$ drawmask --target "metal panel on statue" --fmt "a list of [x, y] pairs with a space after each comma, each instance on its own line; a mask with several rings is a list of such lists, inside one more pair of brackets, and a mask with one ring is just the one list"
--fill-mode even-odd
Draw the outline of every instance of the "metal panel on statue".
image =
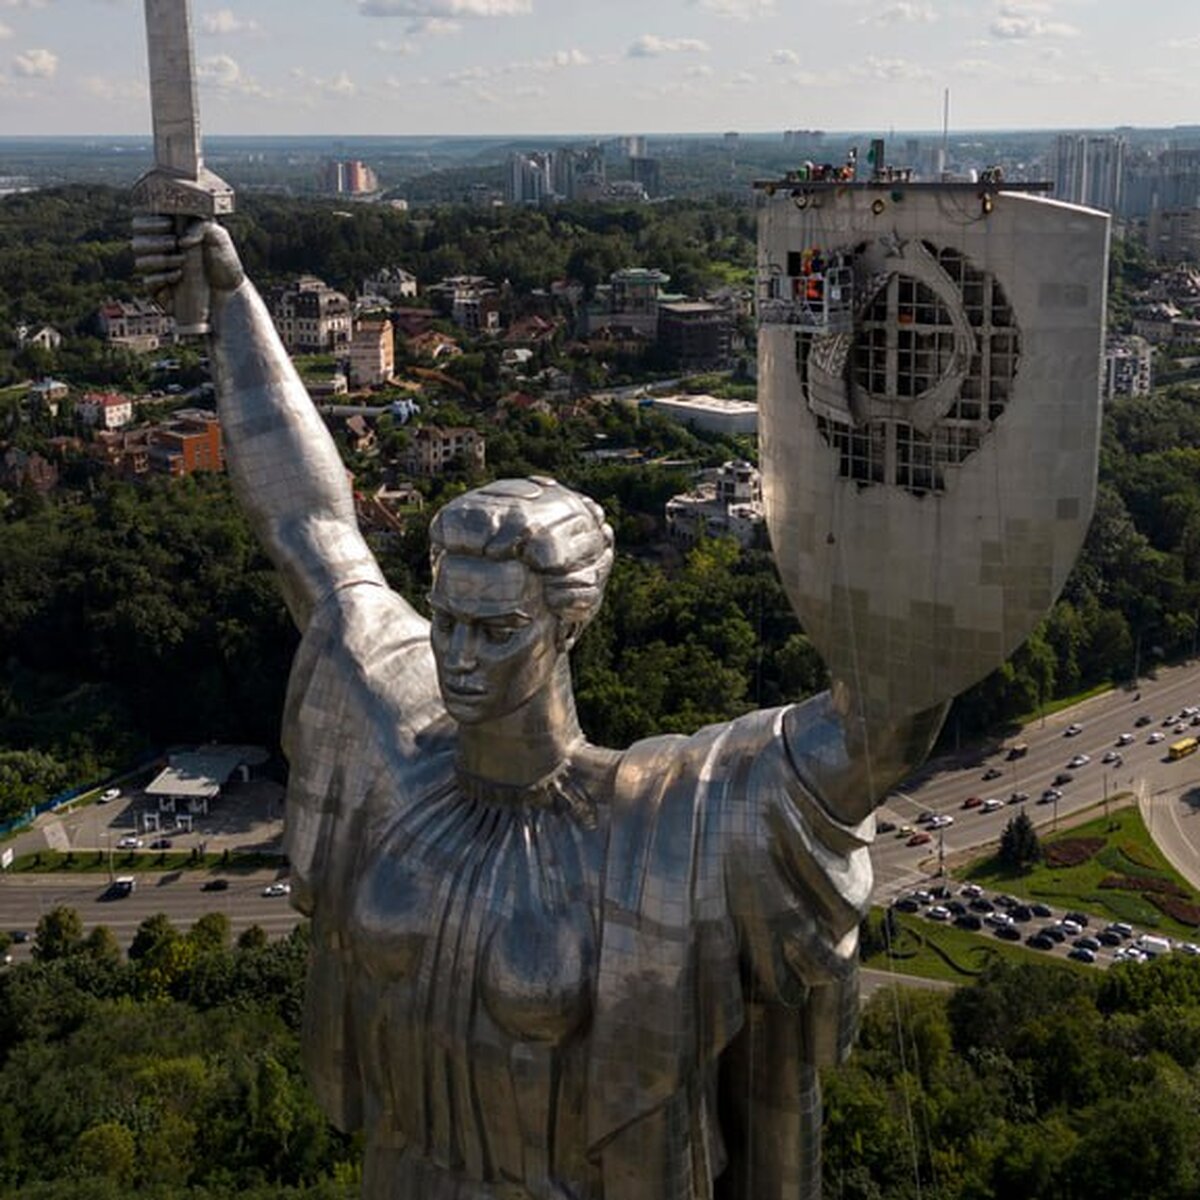
[[894, 718], [926, 708], [972, 685], [1015, 649], [1052, 604], [1074, 563], [1094, 509], [1100, 420], [1099, 380], [1105, 308], [1108, 218], [1102, 213], [1018, 193], [961, 186], [766, 189], [759, 238], [759, 392], [761, 448], [768, 527], [787, 593], [809, 636], [862, 712]]

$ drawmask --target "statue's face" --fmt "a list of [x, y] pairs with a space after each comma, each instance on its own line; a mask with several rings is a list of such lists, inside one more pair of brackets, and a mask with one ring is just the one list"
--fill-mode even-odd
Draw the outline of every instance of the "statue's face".
[[431, 639], [441, 691], [448, 711], [460, 724], [477, 724], [507, 716], [551, 682], [559, 654], [556, 617], [546, 606], [540, 579], [520, 562], [489, 560], [472, 556], [447, 554], [439, 562], [430, 599], [433, 612]]

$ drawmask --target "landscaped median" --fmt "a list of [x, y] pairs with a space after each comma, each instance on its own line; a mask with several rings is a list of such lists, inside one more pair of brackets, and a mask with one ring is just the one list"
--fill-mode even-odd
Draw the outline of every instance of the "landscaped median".
[[953, 872], [956, 878], [1067, 910], [1079, 910], [1114, 921], [1121, 921], [1183, 940], [1196, 940], [1200, 922], [1200, 896], [1160, 853], [1135, 807], [1127, 807], [1042, 841], [1042, 861], [1025, 871], [1015, 871], [1003, 865], [996, 855], [978, 859]]
[[1048, 959], [1043, 953], [996, 939], [989, 932], [975, 933], [896, 911], [873, 908], [864, 929], [862, 959], [863, 965], [879, 970], [964, 984], [980, 976], [990, 966], [1002, 960], [1016, 966], [1034, 964], [1042, 967], [1091, 972], [1094, 968], [1063, 958]]
[[7, 875], [49, 873], [106, 876], [111, 870], [126, 874], [144, 871], [149, 872], [201, 871], [248, 872], [266, 869], [276, 869], [287, 863], [285, 855], [256, 851], [201, 854], [188, 851], [136, 850], [115, 850], [110, 854], [103, 850], [85, 850], [68, 852], [44, 851], [17, 857]]

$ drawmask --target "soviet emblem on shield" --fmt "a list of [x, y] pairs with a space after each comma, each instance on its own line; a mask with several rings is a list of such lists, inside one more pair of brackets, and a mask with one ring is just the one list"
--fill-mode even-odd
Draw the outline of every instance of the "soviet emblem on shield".
[[864, 292], [850, 331], [816, 330], [797, 339], [797, 363], [804, 393], [823, 439], [838, 452], [840, 476], [867, 485], [891, 485], [919, 495], [946, 489], [946, 468], [958, 466], [976, 452], [1009, 403], [1019, 358], [1020, 337], [1009, 301], [994, 275], [975, 266], [961, 251], [915, 239], [891, 238], [859, 245], [847, 258]]

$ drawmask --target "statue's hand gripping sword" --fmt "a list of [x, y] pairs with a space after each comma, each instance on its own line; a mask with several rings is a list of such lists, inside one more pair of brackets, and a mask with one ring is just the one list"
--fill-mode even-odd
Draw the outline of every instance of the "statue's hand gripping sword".
[[[193, 218], [211, 218], [234, 211], [234, 190], [202, 164], [190, 16], [188, 0], [145, 0], [145, 5], [155, 157], [155, 166], [135, 183], [132, 196], [135, 212], [173, 216], [176, 235], [182, 235]], [[173, 313], [179, 335], [203, 335], [209, 333], [209, 292], [204, 273], [202, 244], [188, 250], [181, 279], [174, 292]]]

